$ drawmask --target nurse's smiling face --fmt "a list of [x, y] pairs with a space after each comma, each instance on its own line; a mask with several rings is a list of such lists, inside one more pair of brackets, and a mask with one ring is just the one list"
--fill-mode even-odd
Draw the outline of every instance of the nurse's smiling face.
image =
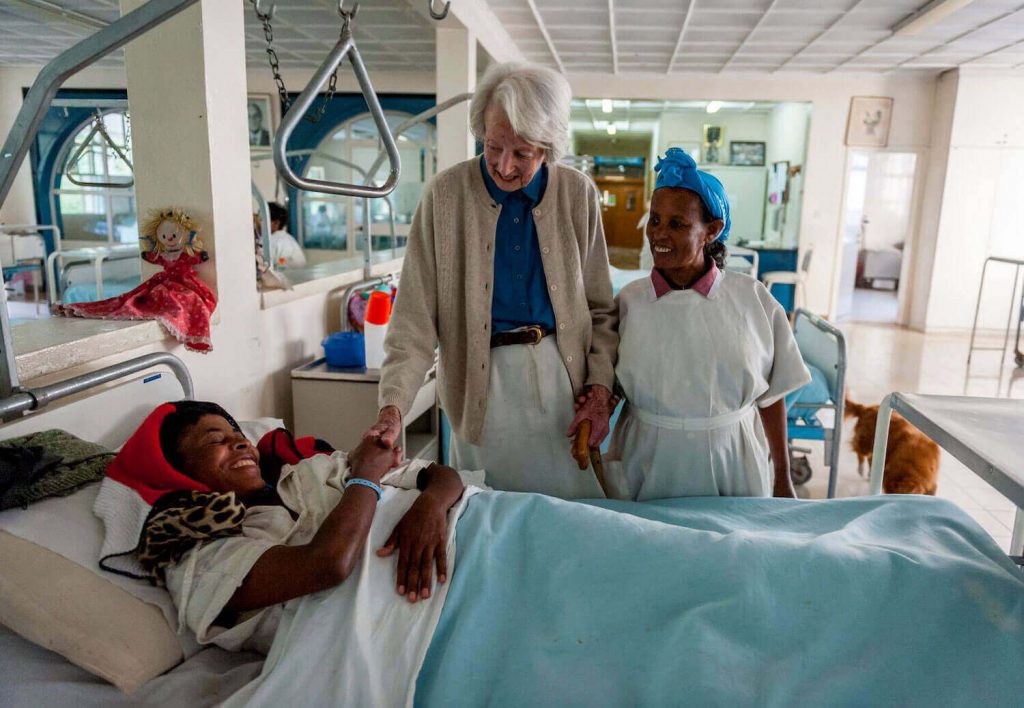
[[484, 116], [484, 151], [487, 172], [501, 190], [511, 192], [526, 187], [544, 162], [545, 152], [542, 148], [532, 145], [516, 134], [503, 110], [499, 107], [491, 106], [486, 109]]
[[198, 421], [184, 430], [176, 448], [183, 462], [181, 471], [214, 491], [223, 493], [233, 491], [243, 498], [263, 490], [265, 486], [259, 465], [259, 453], [243, 434], [237, 430], [222, 416], [210, 414], [202, 416]]
[[724, 221], [715, 218], [705, 221], [708, 216], [697, 193], [683, 188], [663, 187], [656, 190], [653, 194], [647, 226], [647, 234], [656, 268], [665, 271], [675, 271], [696, 269], [703, 273], [705, 260], [703, 247], [716, 240], [724, 227]]

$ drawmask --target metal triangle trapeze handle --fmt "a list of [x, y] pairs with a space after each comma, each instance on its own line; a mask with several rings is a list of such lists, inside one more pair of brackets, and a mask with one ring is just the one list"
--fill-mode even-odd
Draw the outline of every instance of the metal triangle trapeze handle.
[[[122, 189], [131, 189], [134, 185], [134, 166], [123, 149], [113, 141], [103, 125], [101, 114], [97, 114], [94, 120], [92, 129], [81, 145], [72, 152], [65, 163], [63, 171], [63, 177], [76, 186], [85, 187]], [[122, 161], [126, 164], [133, 175], [129, 181], [125, 182], [82, 181], [75, 178], [70, 170], [91, 146], [93, 138], [98, 133], [107, 147], [111, 148]]]
[[[390, 194], [397, 185], [401, 169], [399, 152], [394, 138], [389, 128], [377, 95], [373, 88], [351, 32], [351, 25], [347, 23], [338, 42], [283, 118], [272, 147], [274, 163], [281, 177], [292, 186], [304, 191], [365, 198], [379, 198]], [[390, 163], [390, 173], [384, 184], [378, 187], [304, 178], [295, 173], [288, 161], [286, 151], [288, 140], [316, 99], [320, 89], [347, 55], [350, 59], [353, 70], [381, 138]]]

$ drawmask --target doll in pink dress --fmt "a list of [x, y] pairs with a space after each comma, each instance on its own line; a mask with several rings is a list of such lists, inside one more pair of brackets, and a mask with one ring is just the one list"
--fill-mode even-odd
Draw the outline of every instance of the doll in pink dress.
[[177, 208], [153, 211], [141, 226], [140, 247], [150, 246], [141, 255], [144, 260], [164, 268], [134, 289], [116, 297], [96, 302], [61, 305], [55, 309], [57, 314], [87, 318], [136, 320], [141, 319], [155, 319], [190, 350], [206, 353], [212, 349], [210, 334], [210, 318], [216, 306], [216, 296], [194, 271], [194, 266], [209, 259], [197, 234], [198, 227], [188, 214]]

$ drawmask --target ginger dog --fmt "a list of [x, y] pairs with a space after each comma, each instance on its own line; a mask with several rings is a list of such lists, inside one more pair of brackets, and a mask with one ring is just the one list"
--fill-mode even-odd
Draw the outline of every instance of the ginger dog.
[[[894, 413], [890, 422], [883, 481], [883, 491], [888, 494], [921, 494], [934, 495], [936, 491], [940, 458], [940, 447], [899, 415]], [[844, 417], [857, 419], [851, 445], [858, 458], [858, 473], [864, 476], [864, 463], [871, 464], [877, 418], [879, 406], [861, 406], [846, 397]]]

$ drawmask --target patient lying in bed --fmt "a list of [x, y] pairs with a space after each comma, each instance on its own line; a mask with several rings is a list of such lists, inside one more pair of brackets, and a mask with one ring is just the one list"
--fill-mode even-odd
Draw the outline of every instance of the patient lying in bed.
[[[214, 643], [228, 649], [253, 649], [267, 652], [285, 602], [344, 583], [363, 552], [382, 484], [422, 491], [376, 553], [383, 557], [398, 553], [397, 590], [412, 602], [430, 597], [434, 570], [442, 584], [448, 573], [445, 546], [448, 510], [460, 499], [465, 485], [453, 469], [417, 460], [401, 464], [401, 449], [385, 449], [377, 440], [364, 440], [352, 453], [334, 452], [307, 439], [296, 442], [284, 430], [268, 434], [257, 449], [244, 435], [232, 417], [217, 404], [185, 401], [162, 405], [149, 416], [112, 463], [96, 508], [107, 522], [108, 540], [118, 527], [104, 512], [117, 502], [112, 497], [125, 486], [152, 500], [133, 555], [146, 574], [166, 584], [179, 611], [179, 621], [194, 631], [201, 643]], [[116, 554], [103, 560], [115, 566]], [[261, 464], [260, 447], [267, 453]]]
[[[345, 704], [350, 705], [826, 705], [1014, 703], [1024, 688], [1024, 577], [977, 525], [955, 506], [941, 499], [877, 497], [816, 502], [763, 498], [683, 498], [644, 503], [609, 501], [569, 502], [541, 495], [479, 491], [449, 468], [414, 461], [395, 468], [401, 454], [365, 441], [350, 453], [317, 454], [310, 440], [252, 447], [221, 409], [179, 404], [157, 408], [112, 463], [96, 506], [108, 528], [136, 528], [128, 557], [145, 561], [139, 571], [165, 578], [183, 622], [204, 642], [267, 651], [262, 674], [223, 705]], [[137, 525], [116, 521], [136, 496], [150, 505]], [[272, 456], [295, 461], [273, 470]], [[381, 502], [372, 483], [385, 482]]]

